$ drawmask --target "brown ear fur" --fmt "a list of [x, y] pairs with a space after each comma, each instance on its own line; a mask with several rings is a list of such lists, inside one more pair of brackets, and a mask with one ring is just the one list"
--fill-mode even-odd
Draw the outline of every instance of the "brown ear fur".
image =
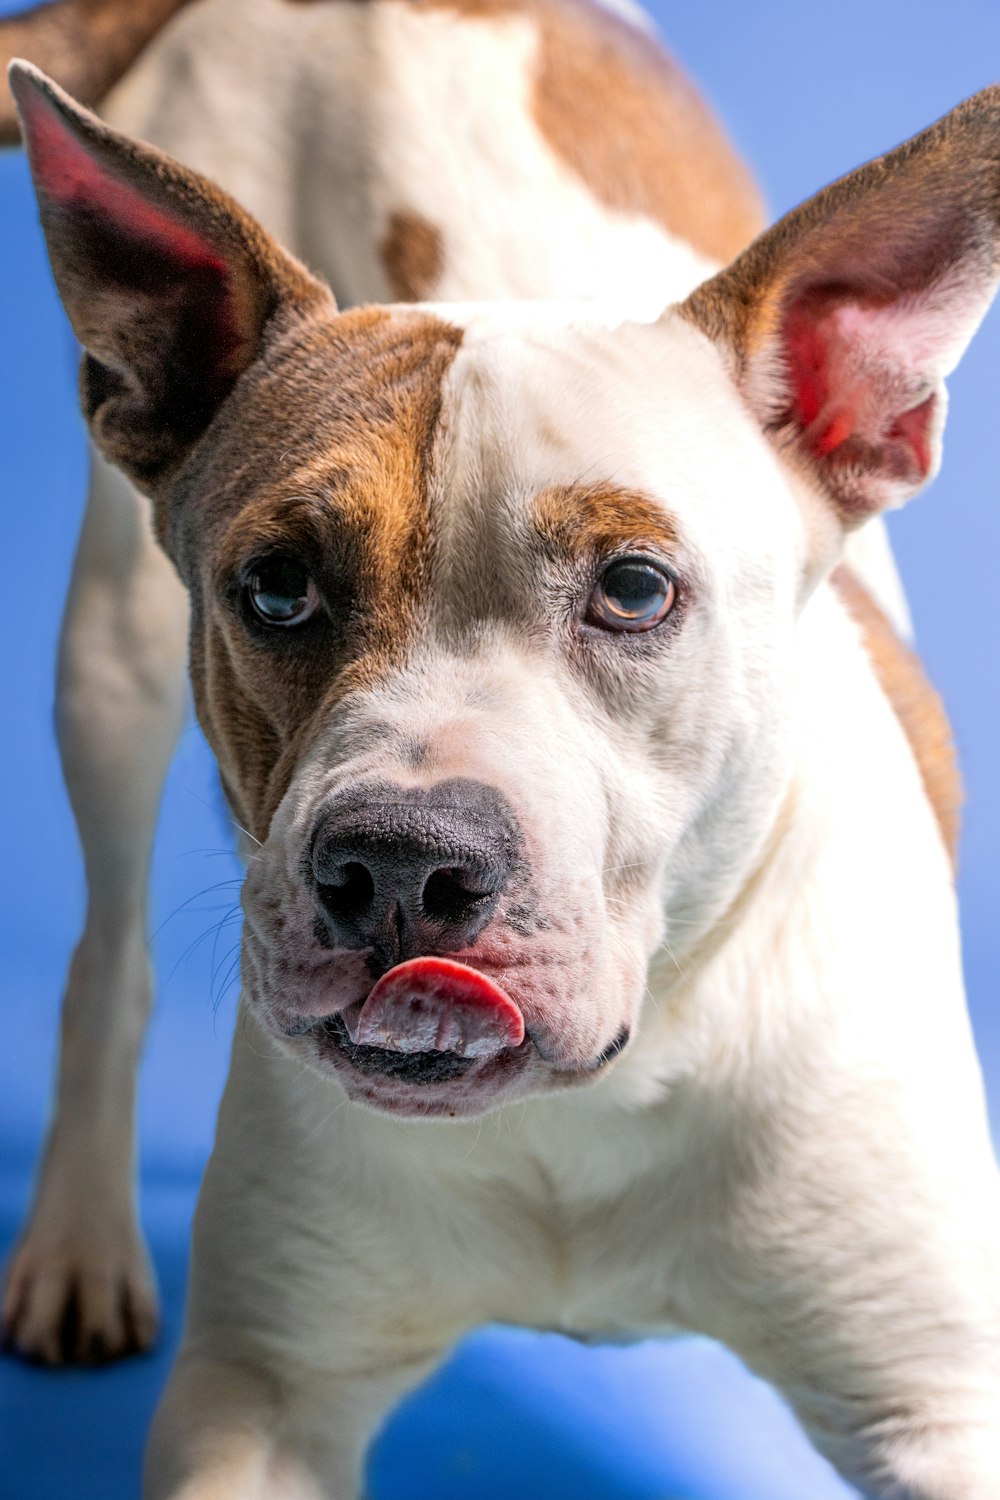
[[81, 382], [82, 404], [97, 444], [144, 489], [150, 490], [183, 459], [241, 373], [259, 356], [267, 326], [279, 308], [293, 311], [330, 300], [327, 292], [241, 209], [213, 185], [157, 151], [110, 130], [29, 65], [14, 64], [11, 73], [54, 277], [68, 315], [85, 351]]
[[723, 272], [696, 289], [680, 311], [732, 355], [737, 382], [758, 419], [781, 443], [791, 443], [813, 468], [848, 523], [904, 499], [935, 469], [943, 403], [941, 382], [957, 361], [994, 293], [1000, 261], [1000, 85], [972, 97], [919, 136], [829, 186], [763, 234]]

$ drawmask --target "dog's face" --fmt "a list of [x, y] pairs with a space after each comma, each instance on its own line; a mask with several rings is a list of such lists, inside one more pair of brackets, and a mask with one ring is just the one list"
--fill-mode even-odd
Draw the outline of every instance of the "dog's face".
[[[596, 1081], [639, 1032], [650, 957], [662, 944], [682, 962], [707, 937], [758, 865], [792, 780], [803, 604], [834, 559], [845, 527], [917, 488], [936, 463], [942, 379], [992, 292], [997, 188], [974, 174], [954, 192], [955, 133], [936, 129], [890, 173], [867, 168], [798, 212], [658, 325], [602, 327], [534, 309], [336, 311], [328, 294], [213, 189], [150, 152], [120, 140], [27, 72], [18, 85], [56, 276], [85, 348], [84, 403], [99, 442], [155, 498], [160, 534], [191, 591], [193, 673], [198, 707], [237, 817], [255, 841], [245, 888], [244, 974], [247, 997], [279, 1040], [370, 1104], [404, 1114], [471, 1114], [516, 1094]], [[965, 109], [965, 131], [986, 135], [994, 99]]]
[[[529, 337], [511, 337], [509, 312], [470, 314], [465, 328], [424, 311], [323, 312], [297, 324], [255, 372], [173, 486], [168, 538], [194, 600], [192, 651], [198, 707], [240, 820], [257, 838], [244, 891], [246, 994], [292, 1047], [335, 1066], [354, 1095], [405, 1110], [474, 1110], [513, 1090], [593, 1079], [636, 1031], [650, 957], [662, 939], [684, 952], [725, 905], [765, 835], [784, 781], [786, 697], [806, 539], [794, 499], [703, 336], [678, 317], [669, 329], [532, 328]], [[401, 961], [443, 954], [493, 978], [523, 1015], [523, 1041], [499, 1026], [492, 1047], [477, 1016], [468, 1057], [449, 1049], [353, 1046], [359, 1015], [375, 981]], [[427, 1013], [379, 1016], [383, 1040], [398, 1047]]]

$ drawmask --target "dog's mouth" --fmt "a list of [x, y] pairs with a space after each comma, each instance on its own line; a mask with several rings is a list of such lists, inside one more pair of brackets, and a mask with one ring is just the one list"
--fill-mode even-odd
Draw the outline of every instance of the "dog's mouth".
[[[487, 975], [462, 963], [438, 957], [418, 957], [395, 966], [378, 980], [367, 998], [317, 1022], [310, 1028], [323, 1058], [345, 1073], [345, 1063], [359, 1094], [383, 1107], [434, 1113], [462, 1102], [455, 1095], [455, 1084], [463, 1094], [471, 1083], [476, 1093], [519, 1067], [530, 1047], [522, 1013], [512, 998]], [[409, 1101], [413, 1088], [428, 1092], [417, 1106]]]
[[352, 1041], [342, 1014], [338, 1014], [319, 1023], [323, 1042], [339, 1049], [347, 1058], [356, 1071], [364, 1075], [380, 1075], [407, 1083], [420, 1084], [446, 1083], [461, 1077], [474, 1066], [473, 1059], [437, 1050], [402, 1052], [383, 1047], [359, 1044]]

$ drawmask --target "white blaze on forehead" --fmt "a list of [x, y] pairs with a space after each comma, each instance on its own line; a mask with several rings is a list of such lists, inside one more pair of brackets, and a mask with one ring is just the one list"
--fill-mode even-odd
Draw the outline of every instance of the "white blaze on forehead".
[[444, 389], [446, 448], [441, 487], [460, 503], [478, 492], [484, 506], [518, 494], [525, 501], [549, 486], [606, 483], [660, 500], [696, 561], [721, 575], [742, 561], [763, 564], [792, 591], [801, 573], [805, 543], [802, 517], [780, 464], [740, 400], [715, 349], [688, 323], [671, 317], [655, 325], [625, 323], [615, 328], [580, 321], [580, 312], [551, 307], [519, 311], [513, 333], [507, 308], [461, 310], [466, 333]]
[[[554, 483], [605, 481], [658, 494], [683, 521], [694, 513], [696, 497], [707, 490], [696, 511], [707, 521], [711, 493], [722, 501], [724, 534], [735, 539], [742, 524], [750, 524], [754, 548], [764, 544], [753, 496], [769, 495], [784, 517], [789, 477], [758, 430], [716, 353], [686, 320], [665, 315], [653, 324], [647, 310], [626, 294], [587, 305], [574, 301], [427, 303], [424, 310], [465, 329], [463, 348], [445, 386], [445, 410], [455, 464], [448, 479], [464, 490], [471, 465], [529, 488]], [[876, 515], [847, 537], [844, 552], [852, 571], [905, 639], [912, 633], [909, 612], [883, 520]], [[784, 528], [787, 539], [797, 537], [800, 527], [790, 511]], [[815, 496], [803, 496], [808, 513], [816, 511]], [[670, 489], [656, 488], [665, 477]]]

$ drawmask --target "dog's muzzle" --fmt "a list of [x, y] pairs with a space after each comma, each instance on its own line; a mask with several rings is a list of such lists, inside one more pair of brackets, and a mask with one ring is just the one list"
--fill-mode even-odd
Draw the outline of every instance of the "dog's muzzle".
[[440, 1075], [442, 1064], [457, 1070], [520, 1046], [525, 1036], [523, 1015], [513, 1000], [488, 975], [441, 955], [469, 948], [494, 915], [519, 865], [521, 840], [511, 812], [497, 790], [469, 779], [451, 779], [427, 788], [406, 788], [382, 782], [355, 786], [329, 803], [317, 821], [309, 849], [309, 872], [316, 894], [318, 939], [332, 949], [364, 950], [375, 984], [368, 995], [325, 1021], [327, 1031], [362, 1071], [381, 1071], [417, 1080], [418, 1074]]

